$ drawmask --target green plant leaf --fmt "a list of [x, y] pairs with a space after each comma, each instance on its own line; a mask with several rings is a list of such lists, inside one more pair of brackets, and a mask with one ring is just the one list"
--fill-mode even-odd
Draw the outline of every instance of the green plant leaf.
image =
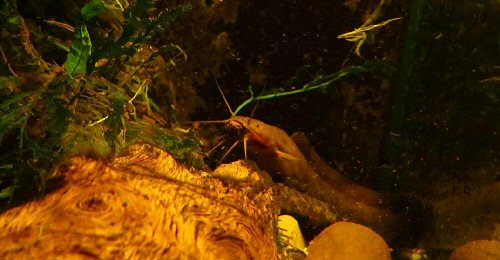
[[71, 48], [64, 65], [68, 74], [70, 75], [87, 74], [87, 62], [91, 54], [92, 45], [91, 40], [89, 33], [85, 24], [81, 24], [83, 25], [78, 26], [75, 32], [75, 37], [73, 42]]
[[0, 199], [2, 199], [11, 197], [14, 189], [14, 186], [8, 186], [8, 187], [0, 191]]
[[22, 26], [22, 17], [20, 16], [14, 16], [7, 19], [7, 21], [8, 23], [19, 26]]
[[260, 100], [265, 100], [300, 94], [316, 90], [320, 90], [324, 91], [339, 81], [348, 78], [362, 77], [364, 73], [371, 72], [377, 75], [389, 75], [395, 70], [390, 68], [392, 67], [387, 61], [374, 61], [362, 65], [352, 66], [343, 69], [327, 76], [321, 76], [306, 84], [299, 88], [287, 91], [281, 88], [268, 90], [268, 94], [262, 94], [255, 97], [250, 86], [249, 91], [251, 96], [237, 107], [234, 111], [233, 116], [238, 114], [242, 109], [251, 103]]
[[161, 13], [150, 25], [155, 27], [158, 26], [164, 26], [168, 25], [177, 19], [181, 17], [187, 13], [188, 12], [192, 10], [192, 5], [188, 4], [183, 4], [185, 5], [180, 5], [171, 10], [167, 10], [167, 11]]
[[88, 3], [81, 9], [81, 13], [82, 17], [85, 21], [88, 21], [98, 15], [105, 10], [105, 6], [102, 0], [92, 0], [92, 1]]
[[172, 45], [166, 45], [162, 46], [156, 51], [150, 55], [148, 59], [144, 62], [144, 64], [152, 61], [158, 56], [171, 53], [175, 51], [178, 51], [183, 52], [183, 51], [179, 46], [171, 44]]
[[[123, 25], [123, 29], [119, 38], [115, 38], [113, 32], [96, 48], [94, 48], [87, 64], [87, 72], [90, 73], [95, 69], [95, 63], [101, 59], [115, 59], [124, 56], [132, 57], [144, 43], [148, 42], [152, 38], [154, 33], [171, 23], [192, 9], [192, 5], [188, 4], [180, 5], [170, 10], [165, 11], [161, 13], [155, 18], [147, 17], [148, 11], [154, 7], [154, 1], [148, 0], [137, 0], [135, 5], [131, 6], [124, 11], [125, 24]], [[167, 49], [162, 50], [159, 54], [173, 51], [172, 46]]]
[[129, 14], [129, 17], [140, 17], [144, 15], [147, 11], [154, 7], [154, 0], [137, 0], [135, 4], [131, 9], [130, 7], [127, 11], [128, 16]]
[[0, 103], [0, 142], [2, 141], [3, 137], [9, 130], [17, 128], [24, 124], [31, 114], [32, 105], [36, 102], [28, 99], [35, 93], [33, 92], [24, 93], [18, 94]]

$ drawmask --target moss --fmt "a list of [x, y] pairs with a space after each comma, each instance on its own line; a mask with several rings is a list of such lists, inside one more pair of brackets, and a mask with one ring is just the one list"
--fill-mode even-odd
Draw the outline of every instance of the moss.
[[[75, 156], [89, 156], [103, 159], [116, 155], [135, 142], [149, 142], [168, 150], [177, 158], [187, 164], [201, 166], [203, 162], [198, 144], [192, 132], [185, 133], [166, 128], [167, 124], [148, 119], [158, 116], [158, 108], [148, 92], [149, 80], [145, 80], [165, 68], [165, 64], [175, 65], [176, 54], [183, 50], [172, 44], [155, 48], [146, 45], [153, 34], [169, 24], [189, 10], [188, 4], [157, 14], [151, 13], [155, 1], [138, 1], [123, 11], [125, 19], [119, 38], [112, 38], [117, 32], [108, 34], [108, 38], [98, 38], [107, 33], [94, 33], [100, 29], [92, 27], [91, 18], [104, 11], [102, 1], [94, 0], [83, 7], [80, 28], [91, 28], [77, 31], [78, 37], [58, 40], [74, 40], [63, 66], [46, 62], [37, 52], [38, 45], [33, 45], [29, 37], [33, 29], [25, 26], [26, 22], [18, 13], [15, 0], [10, 2], [10, 9], [3, 9], [3, 14], [18, 19], [18, 23], [12, 24], [13, 19], [1, 20], [14, 28], [2, 35], [0, 46], [9, 63], [0, 69], [0, 201], [20, 201], [44, 192], [54, 167], [61, 165], [69, 158]], [[14, 45], [25, 46], [25, 48], [9, 48]], [[151, 50], [143, 55], [142, 48]], [[30, 61], [31, 66], [25, 66], [26, 59]], [[165, 58], [168, 62], [155, 62]], [[101, 63], [96, 66], [96, 62], [106, 60]], [[95, 39], [98, 44], [91, 45]], [[38, 34], [47, 32], [34, 31]]]

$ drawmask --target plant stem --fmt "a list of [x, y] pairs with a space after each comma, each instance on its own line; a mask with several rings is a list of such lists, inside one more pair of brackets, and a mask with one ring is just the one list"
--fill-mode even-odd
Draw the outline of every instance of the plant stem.
[[305, 85], [301, 88], [289, 91], [286, 91], [263, 95], [258, 96], [254, 96], [250, 86], [251, 97], [246, 100], [238, 106], [234, 112], [233, 116], [235, 116], [245, 107], [253, 102], [260, 100], [265, 100], [277, 98], [299, 94], [308, 92], [329, 87], [334, 83], [346, 77], [352, 76], [353, 74], [357, 74], [360, 72], [364, 72], [368, 70], [366, 65], [359, 66], [352, 66], [330, 75], [320, 78], [309, 83]]

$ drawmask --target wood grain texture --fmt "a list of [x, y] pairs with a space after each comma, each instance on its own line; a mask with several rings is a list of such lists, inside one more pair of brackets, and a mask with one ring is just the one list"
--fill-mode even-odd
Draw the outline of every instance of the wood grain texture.
[[56, 175], [64, 178], [65, 182], [63, 186], [40, 199], [10, 210], [0, 216], [1, 242], [0, 259], [43, 259], [57, 257], [64, 259], [124, 259], [277, 259], [277, 251], [274, 236], [274, 221], [277, 211], [274, 205], [272, 187], [258, 184], [265, 180], [241, 162], [235, 164], [246, 178], [226, 182], [213, 177], [208, 173], [187, 169], [178, 163], [167, 153], [153, 146], [140, 144], [132, 147], [127, 155], [107, 162], [81, 157], [73, 158], [67, 167], [60, 167]]

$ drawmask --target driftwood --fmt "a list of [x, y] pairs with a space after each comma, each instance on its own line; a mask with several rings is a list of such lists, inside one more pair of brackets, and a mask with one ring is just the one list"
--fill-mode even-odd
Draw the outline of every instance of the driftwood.
[[281, 209], [307, 217], [313, 227], [325, 226], [336, 221], [336, 216], [329, 205], [308, 195], [281, 184], [276, 185], [267, 174], [244, 161], [221, 165], [213, 172], [188, 170], [165, 151], [147, 144], [132, 145], [127, 154], [107, 162], [90, 158], [80, 157], [72, 158], [68, 164], [57, 168], [54, 179], [64, 180], [59, 187], [40, 199], [9, 210], [0, 216], [1, 242], [0, 259], [16, 259], [30, 257], [34, 259], [51, 257], [74, 258], [190, 259], [277, 259], [280, 255], [277, 245], [276, 217]]
[[263, 169], [288, 186], [303, 192], [330, 205], [332, 211], [337, 213], [340, 217], [371, 228], [380, 234], [388, 241], [394, 241], [401, 240], [400, 236], [414, 236], [409, 234], [414, 226], [413, 214], [416, 210], [414, 206], [399, 198], [390, 197], [359, 185], [345, 177], [340, 173], [326, 164], [318, 155], [310, 145], [304, 134], [296, 134], [289, 136], [284, 130], [255, 119], [239, 116], [229, 119], [228, 124], [247, 129], [245, 137], [250, 156]]
[[[141, 259], [145, 258], [168, 259], [276, 259], [280, 257], [277, 241], [276, 219], [281, 209], [307, 217], [312, 227], [320, 227], [337, 221], [336, 213], [344, 214], [337, 204], [331, 204], [282, 184], [273, 183], [270, 176], [244, 161], [237, 161], [227, 165], [222, 165], [213, 172], [188, 170], [165, 151], [147, 144], [138, 144], [130, 147], [128, 154], [106, 162], [92, 158], [78, 157], [71, 159], [68, 164], [57, 169], [54, 177], [65, 180], [59, 187], [40, 199], [9, 210], [0, 216], [1, 242], [0, 259], [16, 259], [30, 257], [35, 259], [56, 256], [64, 258], [124, 258]], [[310, 156], [316, 154], [311, 149], [307, 156], [314, 167], [319, 167]], [[395, 233], [385, 232], [392, 237]]]
[[382, 235], [384, 239], [392, 244], [405, 245], [411, 245], [417, 241], [424, 231], [422, 230], [420, 220], [418, 217], [422, 215], [427, 216], [419, 202], [405, 197], [397, 197], [392, 195], [382, 194], [374, 190], [369, 189], [350, 180], [325, 162], [322, 159], [313, 148], [304, 134], [299, 132], [292, 135], [291, 138], [300, 150], [303, 155], [317, 177], [315, 177], [325, 184], [315, 187], [318, 193], [332, 195], [326, 201], [330, 203], [340, 218], [345, 218], [356, 223], [366, 225]]
[[149, 259], [273, 259], [278, 257], [275, 239], [275, 221], [278, 211], [273, 195], [273, 188], [262, 175], [252, 170], [240, 161], [213, 174], [186, 169], [165, 152], [149, 145], [134, 145], [126, 156], [117, 158], [107, 163], [95, 159], [79, 157], [72, 159], [68, 165], [58, 169], [56, 176], [63, 177], [65, 182], [62, 186], [40, 199], [10, 210], [0, 216], [1, 243], [0, 259], [43, 259], [57, 256], [62, 258]]

